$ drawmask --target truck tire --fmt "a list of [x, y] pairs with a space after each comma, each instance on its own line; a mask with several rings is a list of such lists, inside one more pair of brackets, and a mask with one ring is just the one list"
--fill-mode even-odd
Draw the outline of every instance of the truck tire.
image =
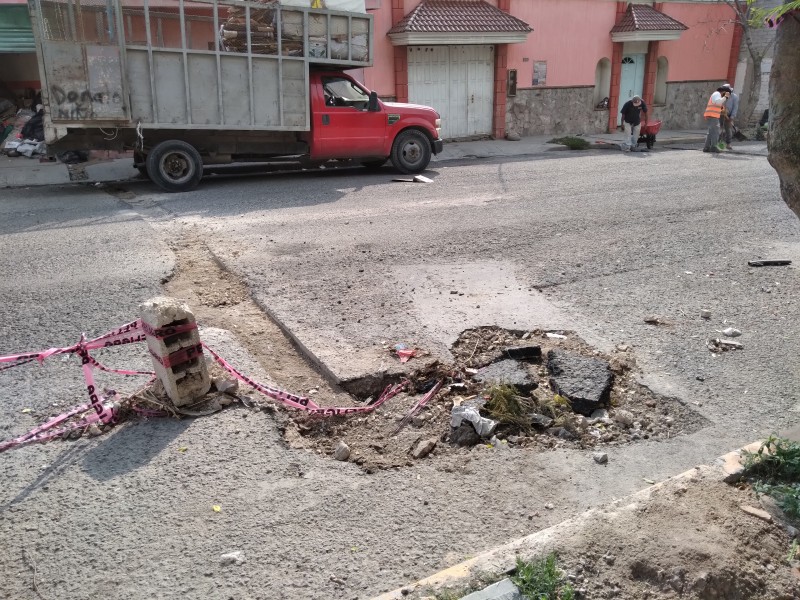
[[431, 157], [431, 146], [425, 134], [417, 130], [406, 130], [398, 135], [394, 142], [392, 149], [391, 158], [392, 163], [396, 169], [403, 173], [408, 174], [420, 173], [426, 169], [429, 164]]
[[203, 174], [203, 164], [202, 159], [198, 151], [188, 143], [178, 140], [168, 140], [158, 144], [147, 154], [146, 167], [148, 175], [156, 185], [169, 192], [179, 192], [194, 189], [198, 184]]

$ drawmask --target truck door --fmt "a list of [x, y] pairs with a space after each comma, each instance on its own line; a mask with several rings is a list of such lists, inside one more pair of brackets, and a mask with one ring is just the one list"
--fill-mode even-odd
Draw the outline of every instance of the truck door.
[[384, 151], [387, 117], [383, 107], [377, 112], [368, 112], [369, 94], [352, 80], [343, 76], [324, 76], [319, 79], [322, 90], [315, 90], [323, 95], [323, 100], [318, 95], [313, 113], [313, 134], [312, 159], [380, 157], [386, 155]]

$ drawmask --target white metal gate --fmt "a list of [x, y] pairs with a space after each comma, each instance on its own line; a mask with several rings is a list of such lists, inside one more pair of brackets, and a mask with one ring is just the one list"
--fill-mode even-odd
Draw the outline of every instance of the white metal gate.
[[470, 136], [491, 134], [492, 130], [494, 67], [494, 47], [485, 45], [462, 45], [458, 46], [430, 46], [426, 47], [412, 46], [408, 48], [409, 92], [409, 101], [433, 107], [442, 115], [442, 137], [446, 139]]

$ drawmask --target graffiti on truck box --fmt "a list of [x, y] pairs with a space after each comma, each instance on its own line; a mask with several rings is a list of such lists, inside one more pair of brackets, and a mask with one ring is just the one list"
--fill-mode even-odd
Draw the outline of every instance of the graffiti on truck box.
[[109, 112], [101, 108], [122, 104], [122, 96], [121, 91], [94, 91], [78, 88], [70, 88], [66, 89], [58, 85], [51, 85], [51, 107], [53, 118], [61, 120], [86, 120], [94, 118], [100, 113]]

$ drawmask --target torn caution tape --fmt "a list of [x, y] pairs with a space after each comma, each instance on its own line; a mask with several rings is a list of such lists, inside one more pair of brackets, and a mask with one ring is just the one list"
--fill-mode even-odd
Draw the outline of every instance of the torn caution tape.
[[[88, 340], [82, 334], [79, 341], [71, 346], [13, 355], [0, 356], [0, 370], [5, 370], [36, 361], [40, 363], [53, 356], [68, 354], [77, 355], [80, 359], [89, 401], [49, 420], [25, 434], [4, 442], [0, 442], [0, 452], [28, 444], [45, 442], [97, 424], [114, 425], [118, 417], [122, 399], [115, 391], [106, 391], [105, 395], [98, 390], [92, 370], [97, 369], [126, 376], [145, 375], [150, 377], [150, 383], [155, 379], [155, 373], [148, 371], [113, 369], [105, 366], [91, 355], [89, 351], [136, 343], [145, 342], [148, 336], [166, 339], [197, 327], [196, 323], [153, 329], [138, 320], [126, 324], [94, 339]], [[370, 413], [404, 390], [409, 385], [407, 381], [388, 386], [377, 400], [369, 405], [352, 407], [321, 407], [308, 397], [301, 396], [259, 383], [238, 370], [204, 343], [174, 353], [159, 361], [166, 367], [171, 367], [196, 358], [206, 350], [223, 369], [265, 396], [285, 406], [323, 417]], [[441, 386], [441, 382], [414, 406], [409, 414], [409, 419], [435, 395]], [[138, 412], [145, 415], [154, 413], [134, 408]]]

